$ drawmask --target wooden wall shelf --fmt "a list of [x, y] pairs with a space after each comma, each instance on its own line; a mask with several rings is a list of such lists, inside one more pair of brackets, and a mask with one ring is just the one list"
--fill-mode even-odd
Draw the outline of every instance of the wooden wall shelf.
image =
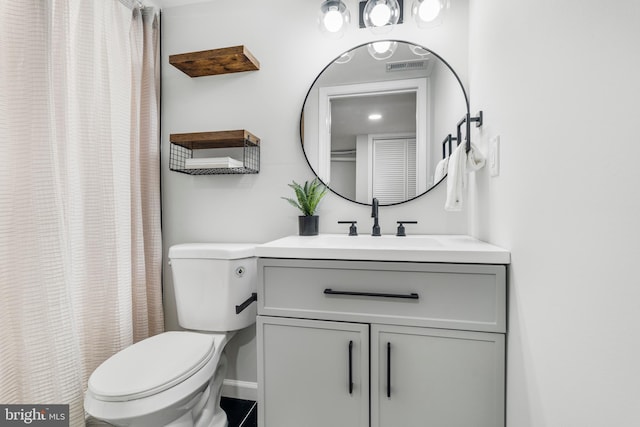
[[195, 77], [260, 70], [260, 63], [248, 50], [245, 46], [241, 45], [232, 47], [180, 54], [172, 55], [168, 58], [171, 64], [191, 77]]
[[251, 133], [245, 130], [233, 130], [227, 131], [204, 132], [194, 133], [170, 134], [170, 142], [189, 149], [204, 149], [219, 148], [242, 147], [248, 142], [254, 145], [260, 145], [260, 139]]

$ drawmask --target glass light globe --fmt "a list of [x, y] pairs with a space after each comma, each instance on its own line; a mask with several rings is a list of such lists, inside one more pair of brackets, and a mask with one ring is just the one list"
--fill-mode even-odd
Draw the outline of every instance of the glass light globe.
[[436, 26], [442, 22], [442, 12], [445, 7], [445, 0], [414, 0], [411, 9], [411, 13], [419, 27], [424, 28]]
[[374, 59], [379, 60], [385, 60], [389, 58], [394, 54], [397, 47], [397, 41], [379, 41], [368, 44], [368, 50], [370, 54]]
[[410, 45], [409, 48], [413, 54], [414, 54], [419, 57], [424, 58], [428, 57], [431, 54], [430, 51], [423, 47], [418, 45]]
[[352, 50], [345, 53], [341, 55], [341, 56], [334, 60], [334, 63], [339, 64], [343, 64], [347, 63], [352, 60], [356, 53]]
[[398, 24], [400, 17], [400, 7], [397, 0], [368, 0], [364, 7], [362, 16], [365, 27], [369, 28], [373, 33], [383, 33], [391, 30], [393, 25]]
[[318, 24], [320, 31], [332, 38], [338, 38], [342, 36], [345, 29], [350, 21], [350, 14], [344, 3], [339, 0], [325, 0], [321, 5], [318, 17]]
[[376, 42], [371, 44], [372, 49], [377, 53], [380, 54], [386, 53], [389, 49], [392, 43], [391, 41], [379, 41], [381, 42]]

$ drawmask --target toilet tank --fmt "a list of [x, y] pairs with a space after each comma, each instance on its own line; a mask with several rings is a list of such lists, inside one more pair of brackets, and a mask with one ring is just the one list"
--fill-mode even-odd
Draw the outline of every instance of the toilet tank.
[[256, 304], [252, 303], [240, 313], [236, 315], [236, 305], [240, 305], [248, 299], [257, 288], [257, 262], [254, 256], [255, 244], [196, 243], [198, 244], [181, 244], [170, 247], [168, 256], [172, 274], [178, 321], [181, 327], [192, 330], [219, 332], [233, 331], [252, 325], [256, 319]]

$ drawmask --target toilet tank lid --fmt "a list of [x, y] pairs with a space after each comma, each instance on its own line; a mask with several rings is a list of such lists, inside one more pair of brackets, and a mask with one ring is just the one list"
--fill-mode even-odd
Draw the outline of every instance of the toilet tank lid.
[[255, 247], [258, 245], [254, 243], [188, 243], [175, 245], [170, 247], [168, 255], [170, 259], [222, 259], [226, 260], [237, 259], [252, 257], [255, 255]]

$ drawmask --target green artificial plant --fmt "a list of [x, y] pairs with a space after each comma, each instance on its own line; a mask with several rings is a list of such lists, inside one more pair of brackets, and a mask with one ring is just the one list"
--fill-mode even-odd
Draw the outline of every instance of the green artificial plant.
[[310, 182], [306, 181], [303, 186], [292, 180], [292, 184], [288, 184], [295, 192], [297, 201], [291, 198], [283, 197], [282, 198], [288, 201], [293, 206], [297, 208], [306, 216], [313, 216], [320, 201], [329, 190], [316, 178]]

